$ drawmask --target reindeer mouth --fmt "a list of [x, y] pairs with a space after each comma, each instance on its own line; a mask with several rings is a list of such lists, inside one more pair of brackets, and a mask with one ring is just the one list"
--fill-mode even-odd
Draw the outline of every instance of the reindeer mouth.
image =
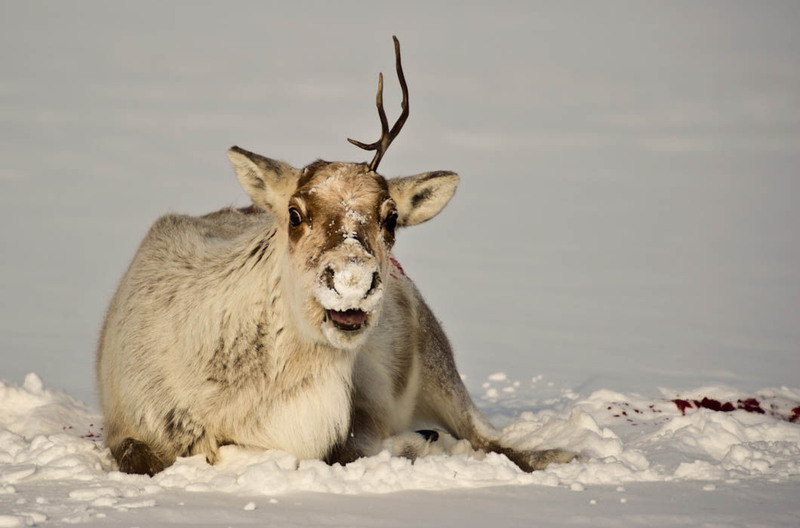
[[338, 311], [329, 309], [326, 313], [336, 328], [345, 331], [356, 331], [361, 329], [366, 323], [367, 319], [367, 315], [363, 310], [354, 309], [343, 311]]

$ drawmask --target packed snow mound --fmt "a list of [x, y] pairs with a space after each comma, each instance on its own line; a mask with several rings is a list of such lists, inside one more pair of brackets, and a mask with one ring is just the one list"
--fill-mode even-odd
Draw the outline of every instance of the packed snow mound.
[[[505, 457], [490, 453], [481, 459], [467, 455], [433, 455], [412, 461], [390, 456], [389, 451], [346, 465], [331, 466], [319, 461], [299, 461], [290, 454], [276, 451], [257, 451], [234, 446], [222, 447], [219, 464], [210, 467], [202, 457], [183, 458], [153, 478], [116, 472], [109, 450], [103, 446], [101, 420], [80, 402], [63, 393], [46, 389], [36, 374], [29, 374], [21, 387], [0, 382], [0, 512], [0, 526], [20, 526], [40, 523], [48, 519], [64, 522], [81, 522], [103, 517], [108, 509], [123, 510], [155, 506], [159, 494], [169, 490], [228, 493], [246, 496], [270, 496], [303, 491], [343, 494], [387, 493], [404, 490], [439, 490], [507, 485], [561, 486], [580, 491], [587, 486], [676, 480], [733, 481], [745, 479], [796, 480], [800, 475], [800, 424], [792, 423], [793, 412], [800, 404], [800, 391], [785, 388], [759, 391], [756, 395], [743, 395], [724, 387], [707, 387], [683, 394], [664, 390], [659, 398], [622, 394], [602, 389], [582, 398], [568, 390], [547, 409], [523, 413], [502, 430], [503, 442], [524, 449], [559, 447], [581, 453], [581, 460], [530, 474], [523, 473]], [[705, 399], [720, 402], [757, 401], [760, 413], [752, 407], [714, 410], [700, 405], [680, 406], [676, 401], [701, 402]], [[58, 485], [47, 489], [64, 497], [30, 501], [24, 499], [45, 483]]]

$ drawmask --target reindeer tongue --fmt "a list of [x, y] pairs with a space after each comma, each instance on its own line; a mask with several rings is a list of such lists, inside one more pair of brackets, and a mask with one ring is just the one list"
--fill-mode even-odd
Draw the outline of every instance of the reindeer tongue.
[[365, 323], [367, 317], [366, 313], [360, 310], [353, 310], [341, 311], [329, 310], [328, 313], [331, 319], [337, 324], [349, 326], [359, 326]]

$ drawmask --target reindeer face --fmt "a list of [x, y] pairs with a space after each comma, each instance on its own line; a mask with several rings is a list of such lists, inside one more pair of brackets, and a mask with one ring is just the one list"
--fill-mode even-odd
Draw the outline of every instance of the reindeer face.
[[389, 276], [390, 254], [394, 241], [396, 228], [424, 222], [438, 213], [454, 193], [459, 176], [449, 172], [433, 172], [405, 178], [387, 180], [369, 169], [365, 164], [316, 162], [301, 170], [295, 169], [286, 164], [233, 147], [228, 153], [240, 181], [256, 205], [272, 212], [285, 236], [285, 249], [274, 257], [280, 260], [281, 282], [288, 307], [296, 326], [307, 339], [326, 342], [336, 348], [351, 349], [358, 347], [378, 322]]
[[306, 318], [321, 331], [328, 342], [338, 348], [353, 348], [362, 342], [370, 329], [377, 323], [384, 294], [384, 286], [397, 218], [397, 208], [389, 193], [388, 185], [382, 177], [369, 171], [363, 164], [317, 162], [305, 168], [287, 205], [288, 253], [293, 266], [299, 273], [297, 284], [305, 294]]

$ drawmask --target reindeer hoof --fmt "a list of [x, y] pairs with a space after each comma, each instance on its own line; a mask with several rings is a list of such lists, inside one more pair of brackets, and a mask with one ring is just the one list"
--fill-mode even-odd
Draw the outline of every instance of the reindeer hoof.
[[166, 467], [164, 463], [151, 449], [147, 443], [131, 438], [125, 438], [112, 452], [119, 465], [120, 471], [132, 474], [144, 474], [152, 476], [162, 471]]
[[550, 463], [567, 463], [581, 458], [575, 453], [561, 449], [519, 451], [514, 449], [495, 445], [490, 448], [490, 450], [506, 456], [521, 469], [526, 472], [531, 472], [545, 469]]

